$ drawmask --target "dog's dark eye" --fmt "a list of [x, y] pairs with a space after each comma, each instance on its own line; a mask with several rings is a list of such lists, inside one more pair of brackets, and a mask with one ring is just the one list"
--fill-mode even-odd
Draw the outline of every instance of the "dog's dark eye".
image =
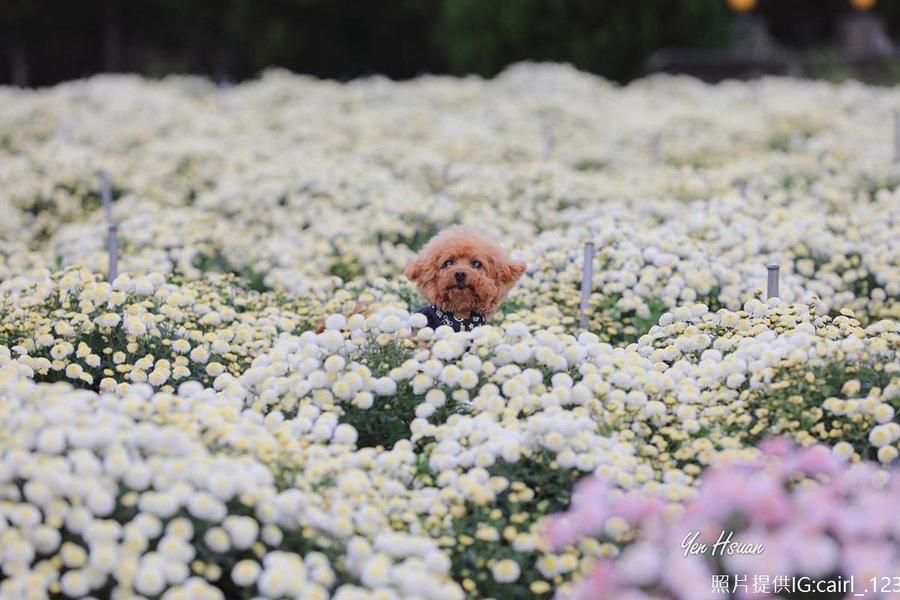
[[446, 259], [442, 265], [442, 268], [447, 268], [455, 263], [453, 259], [447, 259], [447, 261]]
[[480, 269], [482, 268], [482, 264], [480, 261], [476, 260], [475, 260], [473, 261], [472, 262], [472, 266], [476, 269]]

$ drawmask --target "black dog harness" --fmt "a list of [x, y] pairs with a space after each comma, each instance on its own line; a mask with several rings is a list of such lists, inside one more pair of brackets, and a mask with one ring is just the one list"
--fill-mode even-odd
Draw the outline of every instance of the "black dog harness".
[[428, 326], [434, 329], [442, 325], [450, 326], [454, 331], [458, 332], [463, 330], [470, 331], [477, 326], [484, 325], [486, 321], [485, 317], [478, 313], [472, 313], [470, 317], [466, 319], [460, 319], [449, 313], [440, 310], [433, 305], [428, 305], [417, 310], [416, 313], [424, 314], [428, 320]]

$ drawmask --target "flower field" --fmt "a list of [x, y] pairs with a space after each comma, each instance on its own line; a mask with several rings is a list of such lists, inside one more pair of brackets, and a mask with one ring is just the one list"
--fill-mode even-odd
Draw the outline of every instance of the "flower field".
[[[900, 104], [900, 90], [784, 79], [713, 85], [660, 75], [620, 87], [560, 65], [519, 64], [492, 80], [425, 77], [402, 83], [375, 77], [341, 84], [271, 70], [253, 81], [222, 89], [203, 79], [102, 76], [36, 91], [0, 90], [0, 598], [339, 599], [585, 598], [698, 600], [714, 596], [714, 574], [873, 578], [900, 574], [900, 327], [900, 163], [894, 162], [892, 110]], [[422, 300], [401, 272], [435, 232], [458, 222], [480, 228], [529, 266], [488, 325], [469, 332], [423, 328]], [[724, 529], [767, 550], [758, 556], [682, 556], [681, 540], [694, 529], [707, 541]], [[119, 238], [119, 277], [107, 282], [107, 220], [101, 206], [100, 169], [110, 176]], [[583, 245], [596, 244], [587, 331], [578, 328]], [[765, 300], [766, 264], [781, 264], [780, 298]], [[898, 598], [899, 584], [866, 597]]]

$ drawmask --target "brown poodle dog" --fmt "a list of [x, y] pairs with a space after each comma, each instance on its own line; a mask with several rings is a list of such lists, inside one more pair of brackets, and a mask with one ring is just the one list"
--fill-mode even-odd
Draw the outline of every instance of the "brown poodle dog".
[[456, 331], [469, 330], [485, 323], [487, 318], [495, 311], [504, 297], [526, 270], [525, 262], [510, 259], [502, 249], [483, 235], [461, 226], [456, 226], [441, 231], [426, 244], [405, 271], [405, 276], [415, 284], [430, 304], [418, 310], [428, 318], [428, 326], [434, 328], [447, 324]]

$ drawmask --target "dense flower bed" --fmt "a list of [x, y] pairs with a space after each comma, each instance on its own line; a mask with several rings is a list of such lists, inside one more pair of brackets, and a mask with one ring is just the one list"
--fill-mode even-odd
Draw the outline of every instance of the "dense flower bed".
[[[783, 504], [827, 497], [842, 523], [868, 523], [861, 515], [895, 494], [900, 434], [900, 191], [885, 123], [895, 95], [890, 90], [774, 79], [714, 86], [659, 76], [621, 88], [557, 65], [517, 65], [492, 81], [425, 78], [399, 84], [375, 78], [338, 85], [273, 71], [250, 83], [222, 90], [193, 78], [100, 77], [40, 91], [0, 90], [0, 432], [0, 597], [193, 598], [548, 598], [556, 594], [707, 597], [714, 566], [686, 559], [670, 541], [686, 525], [671, 515], [693, 514], [698, 527], [724, 524], [708, 491], [751, 479]], [[530, 266], [488, 325], [469, 332], [422, 328], [421, 299], [399, 273], [415, 252], [435, 231], [457, 221], [479, 226]], [[837, 572], [853, 572], [850, 555], [887, 557], [881, 576], [895, 573], [897, 537], [854, 537], [812, 544]], [[106, 282], [105, 229], [97, 174], [101, 167], [110, 174], [121, 241], [120, 277]], [[596, 243], [587, 332], [577, 326], [583, 241]], [[792, 546], [729, 567], [763, 575], [799, 560]], [[781, 264], [781, 299], [764, 300], [765, 264]], [[786, 477], [800, 463], [817, 466], [801, 486]], [[671, 586], [678, 569], [692, 569], [691, 592]], [[815, 450], [795, 450], [762, 441], [778, 435]], [[573, 515], [565, 531], [546, 527], [567, 509]], [[858, 495], [835, 493], [854, 484]]]
[[[822, 445], [798, 449], [786, 440], [775, 438], [762, 443], [762, 455], [754, 460], [709, 469], [704, 475], [696, 498], [683, 506], [667, 506], [656, 497], [618, 493], [600, 477], [579, 481], [570, 512], [549, 517], [544, 523], [547, 538], [553, 547], [564, 547], [587, 535], [606, 537], [610, 522], [620, 522], [634, 529], [618, 560], [601, 559], [583, 580], [560, 591], [563, 598], [605, 599], [697, 598], [733, 593], [742, 598], [758, 598], [807, 592], [810, 597], [842, 598], [851, 591], [843, 581], [859, 582], [856, 588], [884, 598], [896, 594], [894, 576], [900, 569], [900, 527], [890, 513], [900, 499], [900, 480], [865, 463], [848, 465]], [[717, 591], [710, 584], [718, 576]]]

